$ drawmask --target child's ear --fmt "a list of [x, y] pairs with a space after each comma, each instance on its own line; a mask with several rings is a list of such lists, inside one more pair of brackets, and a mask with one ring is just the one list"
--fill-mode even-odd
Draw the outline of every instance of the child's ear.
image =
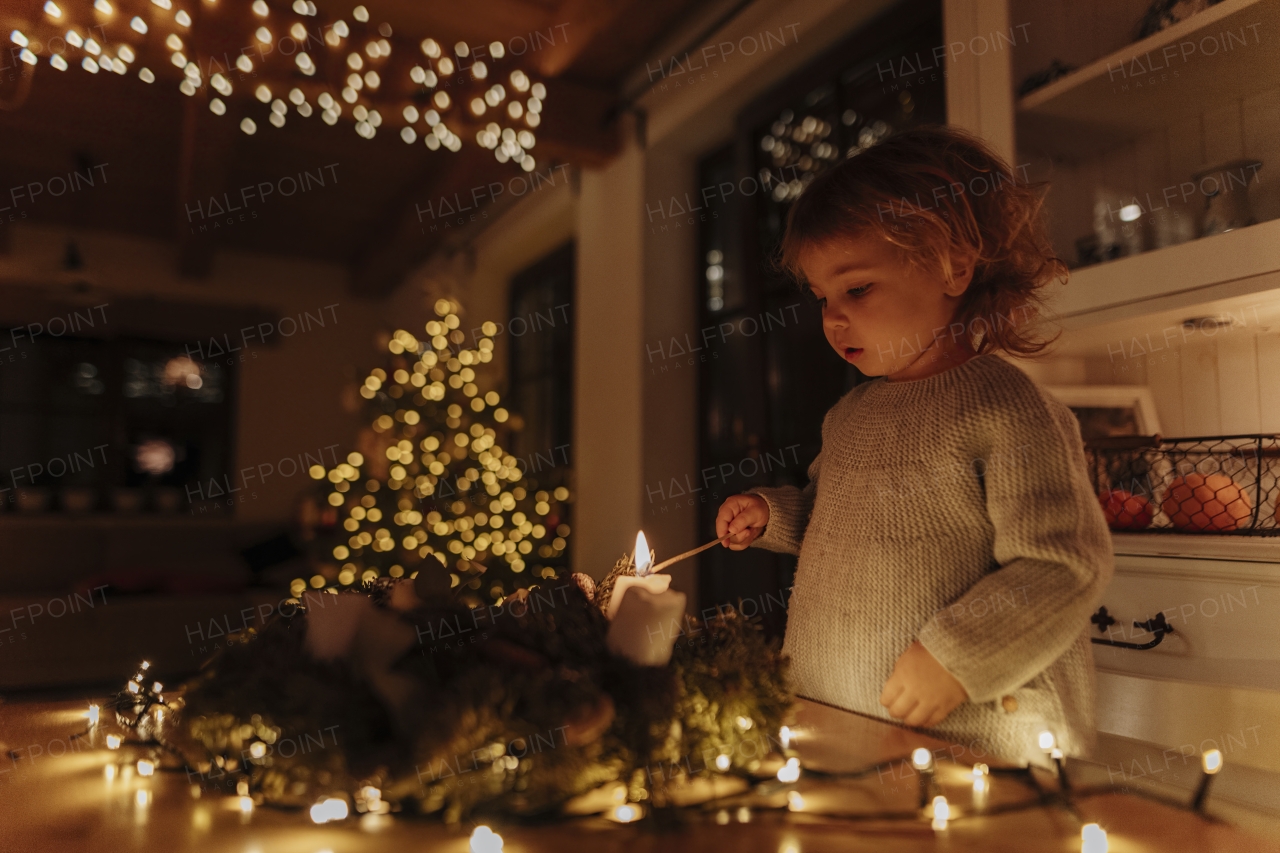
[[948, 296], [959, 297], [965, 293], [972, 281], [976, 269], [977, 253], [971, 250], [965, 251], [953, 251], [950, 256], [951, 274], [951, 279], [944, 282], [944, 291]]

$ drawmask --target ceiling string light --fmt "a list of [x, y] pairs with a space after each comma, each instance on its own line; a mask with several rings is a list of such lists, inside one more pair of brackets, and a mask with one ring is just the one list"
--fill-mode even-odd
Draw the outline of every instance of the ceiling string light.
[[[522, 69], [501, 70], [504, 59], [513, 60], [502, 42], [471, 44], [460, 40], [449, 47], [430, 37], [417, 43], [392, 42], [392, 27], [386, 23], [373, 26], [366, 6], [354, 6], [348, 18], [320, 21], [316, 3], [298, 0], [288, 9], [272, 8], [263, 0], [253, 2], [243, 48], [237, 54], [203, 55], [195, 47], [203, 41], [192, 32], [202, 24], [180, 5], [193, 0], [153, 0], [136, 15], [126, 18], [110, 0], [48, 0], [32, 32], [12, 31], [9, 36], [22, 62], [37, 69], [42, 58], [61, 73], [76, 65], [92, 75], [105, 71], [121, 75], [133, 74], [149, 85], [164, 74], [188, 97], [204, 96], [212, 114], [237, 121], [245, 134], [254, 135], [263, 120], [277, 128], [285, 126], [290, 104], [301, 118], [316, 114], [329, 127], [348, 114], [359, 137], [374, 139], [387, 115], [398, 126], [393, 129], [406, 144], [423, 144], [430, 150], [460, 151], [465, 136], [492, 152], [500, 163], [512, 162], [528, 172], [537, 167], [533, 149], [547, 91]], [[237, 72], [258, 74], [260, 86], [236, 85]], [[271, 91], [291, 89], [287, 103]], [[178, 74], [165, 70], [162, 49]], [[343, 60], [334, 63], [322, 55], [328, 50]], [[322, 69], [342, 71], [329, 80]], [[150, 66], [133, 66], [144, 57]]]

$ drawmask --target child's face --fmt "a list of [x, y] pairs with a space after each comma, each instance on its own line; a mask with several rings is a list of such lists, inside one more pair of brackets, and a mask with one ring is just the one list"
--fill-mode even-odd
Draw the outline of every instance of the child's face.
[[836, 352], [866, 375], [908, 379], [925, 348], [938, 336], [941, 344], [951, 345], [948, 328], [972, 275], [972, 268], [953, 262], [953, 282], [949, 282], [939, 273], [911, 267], [899, 257], [897, 248], [876, 235], [853, 238], [843, 237], [809, 247], [801, 254], [801, 265], [810, 288], [821, 307], [825, 337]]

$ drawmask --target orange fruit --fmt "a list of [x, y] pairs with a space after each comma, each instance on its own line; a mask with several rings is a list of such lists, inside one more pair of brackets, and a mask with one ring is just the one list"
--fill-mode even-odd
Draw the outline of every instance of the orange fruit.
[[1154, 512], [1151, 502], [1144, 496], [1135, 494], [1123, 489], [1113, 489], [1099, 494], [1099, 498], [1108, 526], [1115, 530], [1142, 530], [1150, 525]]
[[1227, 475], [1193, 473], [1173, 479], [1160, 506], [1177, 529], [1197, 532], [1234, 530], [1250, 517], [1252, 507], [1249, 495]]

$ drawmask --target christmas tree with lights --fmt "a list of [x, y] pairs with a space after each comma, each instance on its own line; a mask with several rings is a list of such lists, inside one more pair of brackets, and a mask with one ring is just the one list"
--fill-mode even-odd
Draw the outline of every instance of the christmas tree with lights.
[[381, 577], [413, 577], [421, 590], [450, 591], [470, 606], [500, 603], [513, 592], [556, 578], [566, 572], [568, 488], [529, 480], [516, 458], [502, 448], [520, 420], [501, 407], [497, 391], [481, 392], [476, 371], [493, 359], [495, 324], [486, 321], [474, 349], [467, 348], [456, 302], [438, 299], [424, 341], [401, 329], [389, 339], [390, 365], [371, 370], [359, 390], [371, 422], [354, 451], [335, 467], [312, 466], [311, 477], [326, 483], [319, 495], [319, 524], [315, 540], [317, 573], [309, 579], [296, 578], [290, 586], [295, 596], [308, 589], [361, 587]]

